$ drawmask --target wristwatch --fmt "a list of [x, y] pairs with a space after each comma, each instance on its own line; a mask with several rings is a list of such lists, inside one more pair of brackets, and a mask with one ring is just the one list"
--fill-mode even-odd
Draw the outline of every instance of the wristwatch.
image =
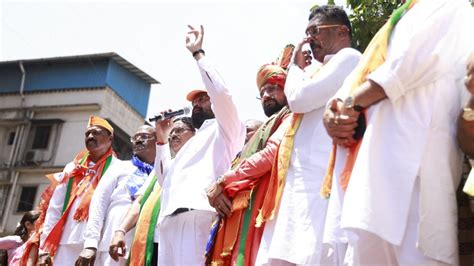
[[350, 96], [346, 98], [344, 102], [344, 107], [348, 109], [352, 109], [357, 112], [360, 112], [364, 110], [365, 108], [360, 105], [356, 104], [354, 106], [354, 98]]
[[464, 108], [463, 111], [462, 118], [467, 121], [474, 121], [474, 110], [470, 108]]

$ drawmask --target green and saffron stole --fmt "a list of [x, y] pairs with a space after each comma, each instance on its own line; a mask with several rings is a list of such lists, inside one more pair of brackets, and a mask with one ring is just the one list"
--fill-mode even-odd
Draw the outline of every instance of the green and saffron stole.
[[152, 261], [154, 245], [154, 236], [156, 225], [160, 210], [161, 204], [161, 187], [157, 182], [157, 174], [155, 173], [140, 202], [140, 213], [130, 251], [130, 256], [128, 262], [129, 265], [151, 265]]
[[[230, 265], [232, 261], [236, 261], [238, 265], [250, 265], [252, 260], [251, 258], [255, 258], [263, 231], [263, 226], [258, 229], [252, 221], [255, 221], [263, 202], [264, 198], [270, 178], [270, 172], [261, 177], [257, 184], [246, 188], [238, 192], [234, 197], [231, 216], [220, 220], [218, 226], [217, 233], [210, 251], [207, 255], [207, 265]], [[286, 116], [291, 115], [287, 106], [282, 109], [263, 124], [244, 147], [239, 157], [234, 160], [231, 169], [236, 169], [242, 161], [256, 153], [264, 148], [268, 140], [280, 125]]]
[[[393, 29], [403, 16], [416, 4], [417, 0], [408, 0], [407, 2], [393, 12], [390, 18], [387, 22], [377, 33], [373, 38], [366, 49], [359, 63], [350, 76], [353, 78], [351, 88], [349, 93], [352, 97], [359, 87], [361, 85], [366, 81], [366, 77], [385, 62], [386, 58], [388, 45]], [[362, 138], [357, 141], [357, 143], [349, 148], [345, 164], [341, 175], [339, 181], [344, 192], [347, 188], [362, 140]], [[334, 144], [332, 149], [326, 173], [320, 193], [322, 197], [329, 198], [331, 190], [333, 176], [336, 157], [336, 145]], [[366, 115], [365, 111], [361, 115]]]

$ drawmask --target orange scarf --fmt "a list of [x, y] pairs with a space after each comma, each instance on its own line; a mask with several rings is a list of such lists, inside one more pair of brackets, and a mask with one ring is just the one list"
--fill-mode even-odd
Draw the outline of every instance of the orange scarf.
[[84, 195], [79, 205], [74, 214], [73, 219], [78, 222], [82, 222], [88, 220], [90, 202], [94, 192], [102, 176], [105, 172], [113, 156], [112, 147], [95, 163], [95, 165], [89, 168], [90, 158], [88, 152], [83, 151], [78, 154], [74, 160], [75, 167], [71, 172], [66, 173], [61, 183], [65, 183], [68, 182], [68, 190], [65, 202], [65, 209], [62, 216], [53, 228], [42, 245], [42, 249], [50, 253], [50, 256], [54, 256], [60, 241], [64, 227], [74, 202], [79, 196]]

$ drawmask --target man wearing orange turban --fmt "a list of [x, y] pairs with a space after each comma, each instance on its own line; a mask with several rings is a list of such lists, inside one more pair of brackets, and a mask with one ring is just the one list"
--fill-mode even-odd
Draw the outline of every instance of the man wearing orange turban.
[[113, 128], [105, 119], [91, 115], [85, 133], [85, 142], [86, 150], [81, 151], [75, 158], [73, 162], [67, 164], [62, 173], [58, 175], [60, 180], [54, 191], [47, 210], [41, 240], [40, 256], [39, 263], [44, 263], [53, 258], [55, 265], [69, 265], [74, 259], [78, 257], [84, 245], [84, 232], [89, 216], [89, 209], [94, 192], [99, 183], [102, 178], [114, 178], [110, 175], [118, 174], [111, 168], [120, 167], [121, 161], [115, 157], [112, 150]]

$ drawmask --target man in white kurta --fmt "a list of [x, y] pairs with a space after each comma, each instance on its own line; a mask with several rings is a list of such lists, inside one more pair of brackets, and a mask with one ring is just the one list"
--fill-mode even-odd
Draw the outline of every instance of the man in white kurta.
[[414, 265], [427, 264], [431, 265], [444, 264], [454, 265], [458, 264], [456, 224], [456, 190], [460, 175], [461, 160], [455, 137], [457, 116], [461, 107], [461, 95], [467, 55], [473, 45], [472, 28], [474, 16], [468, 2], [460, 0], [440, 0], [432, 1], [420, 0], [402, 17], [392, 32], [385, 62], [370, 74], [353, 96], [353, 106], [367, 108], [367, 126], [344, 198], [341, 215], [341, 227], [348, 232], [349, 246], [346, 262], [350, 265], [362, 265], [375, 264], [384, 265], [395, 264]]
[[[301, 124], [295, 135], [294, 144], [280, 206], [276, 217], [266, 223], [257, 259], [257, 264], [272, 264], [279, 260], [298, 265], [315, 265], [320, 263], [322, 248], [322, 238], [327, 205], [327, 199], [320, 197], [319, 193], [322, 181], [324, 177], [332, 142], [325, 131], [322, 121], [322, 116], [328, 101], [342, 84], [345, 78], [353, 69], [359, 61], [360, 54], [357, 50], [350, 48], [351, 39], [350, 28], [350, 23], [344, 10], [338, 7], [330, 6], [322, 6], [313, 11], [307, 29], [308, 37], [304, 39], [296, 49], [294, 65], [290, 66], [285, 86], [285, 92], [291, 111], [304, 114]], [[314, 46], [313, 53], [314, 59], [321, 60], [322, 65], [312, 79], [304, 69], [309, 65], [301, 47], [308, 42]], [[323, 29], [325, 25], [339, 25], [334, 27]], [[321, 27], [319, 33], [313, 32], [316, 27]], [[335, 13], [345, 19], [336, 18]]]
[[196, 36], [195, 42], [188, 39], [187, 46], [196, 60], [207, 91], [197, 90], [190, 93], [187, 98], [193, 103], [193, 110], [192, 117], [194, 123], [197, 116], [202, 116], [208, 108], [211, 116], [205, 120], [198, 127], [195, 136], [188, 141], [177, 154], [171, 162], [169, 147], [166, 134], [160, 138], [159, 130], [160, 124], [157, 128], [157, 156], [155, 160], [155, 168], [158, 173], [163, 171], [164, 180], [159, 180], [162, 185], [161, 208], [158, 220], [159, 230], [159, 244], [158, 261], [159, 265], [203, 265], [206, 244], [211, 224], [216, 214], [214, 209], [209, 205], [206, 194], [206, 189], [222, 174], [230, 167], [232, 160], [241, 149], [245, 139], [245, 128], [238, 115], [237, 110], [230, 93], [222, 78], [205, 56], [201, 49], [203, 32], [201, 27], [201, 31], [193, 31]]
[[[77, 221], [73, 218], [77, 209], [82, 202], [86, 189], [76, 199], [72, 204], [71, 210], [66, 219], [54, 258], [54, 265], [71, 265], [79, 255], [83, 247], [84, 241], [84, 234], [87, 221]], [[111, 126], [102, 119], [97, 117], [91, 117], [86, 133], [85, 140], [86, 146], [90, 154], [86, 159], [90, 161], [87, 167], [92, 168], [95, 164], [97, 156], [102, 156], [106, 150], [111, 148], [113, 130]], [[49, 204], [46, 215], [40, 240], [43, 246], [48, 236], [63, 215], [63, 209], [68, 191], [68, 180], [59, 180], [60, 184], [55, 189]], [[110, 163], [106, 171], [101, 177], [99, 184], [104, 180], [113, 179], [117, 173], [116, 169], [120, 169], [123, 162], [112, 155]], [[62, 173], [61, 177], [70, 172], [75, 168], [75, 164], [72, 162], [67, 164]], [[50, 252], [42, 247], [40, 250], [40, 262], [46, 260]], [[93, 183], [96, 178], [98, 178], [98, 172], [91, 178], [90, 183]], [[106, 128], [92, 121], [100, 121], [100, 123], [105, 123]]]
[[[117, 261], [112, 260], [108, 253], [111, 240], [115, 230], [119, 229], [120, 223], [125, 214], [128, 210], [135, 199], [135, 193], [141, 188], [150, 173], [152, 173], [155, 155], [155, 131], [153, 127], [145, 125], [140, 127], [131, 139], [134, 154], [131, 161], [124, 161], [121, 167], [113, 169], [116, 173], [109, 178], [101, 180], [95, 192], [91, 202], [90, 213], [86, 229], [84, 233], [84, 249], [81, 253], [78, 262], [86, 265], [95, 259], [95, 263], [99, 265], [125, 265], [126, 259], [122, 258]], [[126, 235], [127, 244], [130, 246], [133, 234], [133, 230]]]

